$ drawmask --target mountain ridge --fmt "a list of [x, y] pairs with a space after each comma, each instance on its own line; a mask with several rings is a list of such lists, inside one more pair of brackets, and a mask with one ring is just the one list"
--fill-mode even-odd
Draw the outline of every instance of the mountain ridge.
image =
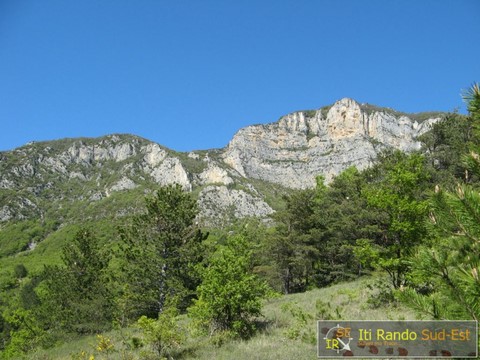
[[[411, 119], [403, 113], [369, 105], [369, 109], [353, 100], [345, 97], [332, 105], [313, 110], [299, 111], [282, 116], [277, 122], [249, 126], [239, 129], [225, 147], [185, 152], [178, 152], [139, 136], [128, 134], [112, 134], [99, 137], [68, 138], [50, 141], [30, 142], [13, 150], [0, 152], [0, 223], [45, 216], [68, 219], [70, 215], [64, 213], [65, 207], [81, 205], [88, 209], [93, 203], [105, 201], [112, 196], [121, 198], [123, 193], [134, 193], [138, 196], [153, 191], [156, 186], [177, 183], [197, 196], [200, 208], [200, 219], [215, 226], [231, 219], [253, 216], [268, 218], [278, 207], [275, 198], [291, 189], [300, 189], [314, 186], [316, 176], [321, 175], [328, 181], [347, 167], [354, 165], [361, 169], [370, 166], [379, 152], [389, 147], [407, 151], [417, 150], [421, 146], [416, 138], [442, 117], [441, 113], [433, 113], [436, 117], [425, 116], [421, 122]], [[126, 209], [116, 211], [129, 214], [129, 204]]]
[[[245, 177], [251, 176], [267, 181], [278, 182], [287, 187], [296, 188], [314, 187], [316, 175], [324, 175], [328, 182], [348, 166], [355, 165], [360, 168], [368, 167], [382, 148], [391, 147], [404, 151], [412, 151], [420, 148], [420, 144], [415, 138], [428, 130], [430, 126], [441, 118], [440, 113], [434, 113], [437, 117], [425, 119], [420, 123], [412, 120], [403, 114], [397, 117], [392, 113], [381, 111], [365, 112], [357, 102], [345, 97], [331, 106], [309, 111], [291, 113], [282, 117], [275, 123], [248, 126], [239, 130], [227, 146], [224, 157], [225, 162]], [[292, 163], [287, 167], [278, 164], [278, 161]], [[295, 165], [303, 162], [309, 165]], [[303, 179], [308, 179], [304, 184]]]

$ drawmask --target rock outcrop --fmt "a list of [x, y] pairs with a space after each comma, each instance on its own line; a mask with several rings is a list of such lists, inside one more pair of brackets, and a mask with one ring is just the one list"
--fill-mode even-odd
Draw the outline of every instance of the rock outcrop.
[[252, 194], [243, 190], [230, 189], [225, 186], [217, 186], [209, 185], [200, 192], [199, 199], [199, 206], [202, 210], [200, 218], [214, 225], [222, 225], [223, 220], [230, 221], [234, 219], [249, 217], [257, 217], [264, 218], [272, 214], [275, 211], [258, 196], [261, 194]]
[[[110, 135], [95, 139], [79, 138], [39, 143], [33, 142], [14, 150], [0, 153], [0, 223], [32, 217], [40, 217], [49, 212], [59, 217], [70, 216], [67, 208], [80, 200], [84, 207], [92, 205], [92, 212], [106, 200], [121, 197], [122, 192], [134, 191], [140, 197], [161, 185], [176, 183], [198, 195], [201, 220], [213, 223], [229, 218], [239, 218], [251, 216], [267, 217], [273, 213], [274, 205], [265, 198], [279, 196], [278, 189], [314, 187], [316, 176], [321, 175], [328, 181], [347, 167], [354, 165], [361, 169], [369, 166], [381, 150], [390, 147], [410, 152], [420, 147], [417, 137], [429, 129], [441, 116], [421, 117], [422, 122], [395, 111], [360, 104], [350, 99], [342, 99], [330, 107], [312, 111], [296, 112], [285, 116], [275, 123], [250, 126], [239, 130], [225, 149], [178, 153], [142, 138], [130, 135]], [[120, 209], [117, 213], [128, 214], [128, 210]], [[273, 187], [268, 195], [264, 192]]]
[[405, 116], [396, 116], [393, 112], [383, 111], [366, 112], [362, 106], [353, 100], [346, 98], [335, 103], [326, 114], [323, 110], [292, 113], [281, 118], [277, 123], [249, 126], [238, 131], [227, 147], [223, 155], [224, 162], [233, 168], [244, 177], [254, 178], [276, 183], [292, 188], [306, 188], [314, 186], [316, 175], [322, 175], [329, 181], [347, 167], [354, 165], [361, 169], [370, 165], [380, 150], [389, 147], [405, 151], [420, 149], [420, 143], [415, 139], [430, 128], [431, 124], [439, 120], [439, 117], [428, 119], [420, 123]]

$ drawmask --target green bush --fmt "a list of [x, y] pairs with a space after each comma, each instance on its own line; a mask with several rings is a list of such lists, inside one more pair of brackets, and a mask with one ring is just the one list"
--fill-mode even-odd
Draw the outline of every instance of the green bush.
[[228, 332], [235, 336], [246, 338], [252, 335], [255, 331], [255, 318], [261, 316], [261, 299], [267, 295], [267, 285], [251, 272], [251, 253], [245, 240], [241, 237], [234, 237], [227, 240], [226, 246], [222, 246], [217, 250], [203, 274], [203, 282], [198, 288], [198, 299], [189, 311], [199, 329], [209, 330], [211, 336], [219, 333]]
[[25, 278], [28, 274], [28, 272], [26, 268], [23, 264], [16, 264], [14, 270], [15, 276], [17, 279], [21, 279]]
[[181, 344], [184, 340], [184, 332], [179, 326], [176, 320], [176, 309], [173, 307], [169, 307], [164, 310], [157, 320], [142, 316], [138, 321], [138, 326], [142, 329], [145, 343], [151, 347], [153, 353], [160, 358], [167, 357], [171, 357], [179, 349]]

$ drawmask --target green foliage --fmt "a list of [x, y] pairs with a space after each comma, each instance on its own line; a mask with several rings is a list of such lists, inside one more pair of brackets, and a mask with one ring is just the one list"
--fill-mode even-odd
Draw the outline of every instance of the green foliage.
[[385, 217], [380, 210], [369, 208], [362, 192], [366, 185], [365, 176], [353, 167], [347, 169], [334, 179], [328, 187], [323, 182], [323, 178], [318, 177], [316, 189], [299, 191], [285, 198], [286, 208], [276, 215], [277, 225], [274, 233], [267, 238], [265, 250], [269, 257], [273, 269], [281, 276], [282, 286], [279, 290], [288, 293], [302, 291], [313, 286], [324, 286], [335, 282], [354, 278], [362, 273], [362, 267], [353, 252], [357, 239], [364, 238], [376, 239], [380, 237], [381, 230], [377, 224]]
[[35, 290], [39, 283], [41, 279], [40, 277], [35, 277], [28, 281], [24, 282], [24, 283], [20, 290], [19, 297], [20, 304], [22, 308], [28, 310], [36, 308], [40, 304], [40, 300]]
[[328, 105], [330, 106], [325, 106], [320, 109], [323, 119], [326, 119], [327, 116], [329, 111], [332, 107], [334, 105]]
[[304, 116], [308, 118], [312, 118], [316, 115], [317, 111], [318, 110], [303, 110], [305, 111], [301, 111], [304, 115]]
[[[208, 240], [195, 223], [198, 210], [191, 194], [184, 193], [179, 186], [163, 187], [147, 199], [144, 213], [127, 219], [122, 216], [129, 213], [138, 214], [143, 193], [150, 191], [149, 182], [138, 175], [135, 166], [124, 161], [92, 162], [87, 165], [70, 163], [67, 170], [85, 176], [81, 179], [69, 179], [34, 162], [37, 156], [57, 156], [73, 146], [96, 147], [96, 139], [54, 142], [50, 148], [34, 144], [1, 155], [0, 172], [9, 173], [22, 190], [0, 189], [0, 203], [10, 204], [16, 216], [26, 216], [27, 220], [5, 223], [0, 230], [0, 358], [18, 358], [35, 349], [50, 346], [63, 335], [94, 333], [109, 329], [114, 315], [121, 326], [145, 314], [158, 320], [141, 317], [138, 323], [143, 333], [143, 342], [138, 339], [138, 327], [121, 355], [119, 345], [105, 335], [96, 339], [93, 353], [68, 348], [68, 354], [80, 357], [132, 358], [131, 350], [149, 358], [182, 355], [179, 345], [188, 340], [178, 326], [175, 309], [185, 310], [198, 297], [189, 311], [196, 325], [211, 334], [207, 358], [212, 356], [211, 344], [232, 346], [234, 337], [249, 337], [255, 332], [267, 288], [259, 278], [263, 277], [277, 290], [290, 293], [350, 280], [374, 269], [386, 270], [390, 281], [374, 283], [360, 296], [350, 289], [334, 292], [327, 288], [315, 305], [298, 294], [276, 300], [280, 302], [298, 300], [298, 304], [276, 309], [278, 318], [262, 323], [267, 330], [254, 340], [261, 342], [273, 333], [285, 353], [292, 349], [291, 341], [300, 346], [311, 343], [313, 333], [309, 326], [318, 318], [360, 317], [380, 309], [378, 318], [395, 317], [398, 309], [393, 294], [428, 317], [442, 319], [479, 318], [480, 314], [480, 196], [477, 189], [480, 176], [480, 92], [477, 84], [465, 93], [470, 116], [450, 114], [422, 137], [424, 156], [394, 152], [383, 154], [372, 168], [362, 171], [349, 167], [327, 186], [320, 177], [314, 190], [294, 191], [259, 180], [248, 180], [277, 212], [274, 227], [265, 226], [259, 221], [249, 220], [214, 230], [217, 238]], [[97, 188], [108, 189], [126, 172], [140, 186], [127, 192], [116, 192], [92, 202], [89, 198]], [[176, 153], [192, 173], [202, 171], [208, 163]], [[36, 177], [14, 175], [12, 167], [35, 165]], [[120, 244], [112, 241], [117, 218], [124, 219], [120, 232]], [[96, 227], [95, 235], [85, 230], [77, 231], [76, 221]], [[343, 311], [358, 301], [363, 301], [362, 308], [344, 315]], [[133, 141], [142, 145], [142, 139], [121, 136], [117, 144]], [[246, 179], [232, 187], [250, 192]], [[439, 114], [418, 114], [413, 117], [421, 121]], [[33, 202], [32, 206], [17, 201], [19, 197]], [[221, 152], [209, 152], [209, 156], [218, 158]], [[205, 345], [191, 346], [194, 353]], [[140, 160], [143, 155], [140, 151], [133, 159]], [[438, 184], [436, 194], [428, 194]], [[107, 253], [118, 255], [111, 261]], [[366, 112], [379, 110], [368, 106]], [[243, 352], [250, 351], [251, 341]], [[329, 108], [320, 110], [324, 116]], [[35, 178], [43, 180], [40, 187]]]
[[430, 288], [429, 292], [425, 295], [432, 296], [432, 301], [439, 297], [457, 305], [448, 307], [446, 312], [435, 311], [436, 316], [444, 318], [461, 318], [467, 316], [477, 320], [480, 316], [480, 281], [479, 277], [480, 269], [480, 194], [467, 185], [462, 185], [454, 192], [447, 192], [439, 191], [432, 197], [433, 212], [431, 216], [433, 230], [437, 235], [437, 239], [419, 250], [413, 260], [415, 272], [411, 275], [416, 288]]
[[309, 326], [314, 318], [313, 315], [309, 314], [296, 304], [292, 303], [286, 303], [282, 305], [282, 311], [290, 313], [294, 320], [294, 323], [283, 332], [288, 339], [295, 340], [299, 339], [305, 342], [314, 344], [316, 342], [316, 338], [314, 330]]
[[71, 353], [70, 356], [70, 360], [94, 360], [94, 355], [92, 355], [83, 350], [77, 353]]
[[458, 181], [469, 181], [468, 177], [467, 168], [463, 162], [462, 159], [469, 149], [469, 143], [472, 139], [471, 122], [464, 116], [457, 114], [448, 114], [445, 118], [433, 125], [430, 131], [422, 135], [419, 139], [423, 144], [423, 149], [426, 154], [426, 157], [432, 169], [432, 176], [435, 184], [446, 185]]
[[[361, 274], [362, 269], [358, 261], [354, 256], [353, 251], [356, 240], [360, 238], [374, 238], [379, 235], [376, 223], [381, 216], [377, 210], [367, 208], [367, 204], [362, 192], [366, 185], [363, 175], [354, 167], [350, 167], [338, 175], [327, 188], [321, 190], [322, 196], [317, 196], [314, 214], [314, 228], [311, 233], [319, 250], [319, 255], [316, 266], [316, 284], [321, 286], [335, 282], [351, 279]], [[319, 188], [317, 184], [317, 194]]]
[[209, 152], [205, 152], [203, 151], [199, 152], [195, 152], [200, 158], [193, 158], [189, 156], [189, 153], [179, 152], [174, 152], [173, 155], [179, 158], [182, 164], [186, 169], [188, 171], [192, 173], [200, 173], [204, 171], [208, 166], [207, 162], [203, 158], [207, 155], [212, 154], [214, 157], [214, 149]]
[[445, 114], [441, 112], [432, 112], [410, 113], [406, 113], [395, 110], [391, 108], [381, 107], [366, 103], [367, 104], [361, 104], [361, 109], [367, 113], [367, 114], [371, 114], [376, 112], [380, 112], [390, 114], [398, 118], [404, 116], [409, 118], [420, 123], [426, 120], [441, 117]]
[[356, 246], [354, 247], [353, 252], [356, 258], [361, 264], [365, 268], [370, 269], [374, 269], [375, 264], [379, 264], [380, 260], [380, 254], [382, 250], [381, 246], [374, 243], [374, 241], [370, 239], [358, 239], [356, 242]]
[[[412, 289], [407, 290], [410, 297], [417, 309], [438, 318], [458, 319], [465, 318], [480, 319], [480, 194], [477, 186], [458, 184], [455, 190], [446, 191], [438, 186], [431, 198], [430, 231], [435, 237], [431, 242], [420, 248], [413, 258], [414, 270], [412, 274]], [[478, 85], [474, 84], [465, 97], [468, 102], [469, 116], [473, 132], [473, 141], [468, 145], [471, 152], [469, 156], [474, 162], [478, 160], [478, 130], [480, 122], [480, 93]], [[472, 167], [475, 176], [480, 176], [480, 168]]]
[[474, 83], [471, 88], [464, 92], [464, 100], [467, 101], [467, 106], [469, 113], [469, 120], [472, 130], [472, 138], [468, 145], [470, 153], [464, 156], [464, 162], [471, 172], [473, 172], [477, 177], [480, 177], [480, 106], [480, 87], [478, 83]]
[[104, 354], [107, 356], [115, 351], [115, 347], [111, 339], [100, 334], [97, 334], [97, 343], [95, 347], [97, 352]]
[[23, 264], [16, 264], [14, 270], [15, 276], [17, 279], [21, 279], [25, 278], [28, 274], [28, 272], [26, 268]]
[[312, 217], [314, 210], [314, 206], [315, 190], [305, 190], [295, 192], [288, 196], [283, 197], [287, 207], [276, 214], [277, 225], [274, 233], [267, 237], [267, 241], [265, 247], [266, 254], [270, 257], [271, 265], [279, 275], [282, 284], [282, 288], [277, 290], [286, 293], [290, 293], [300, 291], [304, 291], [309, 285], [310, 276], [312, 271], [312, 260], [319, 251], [313, 245], [309, 230], [312, 226]]
[[184, 339], [184, 330], [180, 328], [176, 320], [176, 309], [173, 307], [168, 307], [159, 315], [158, 319], [151, 319], [144, 316], [140, 317], [137, 323], [143, 333], [144, 343], [150, 346], [153, 353], [161, 358], [167, 357], [170, 358], [178, 351]]
[[29, 244], [38, 243], [42, 241], [49, 233], [57, 228], [58, 224], [52, 221], [49, 221], [42, 224], [41, 221], [29, 220], [9, 224], [0, 230], [0, 257], [12, 255], [28, 249]]
[[207, 330], [211, 335], [227, 331], [231, 332], [234, 336], [249, 337], [255, 332], [255, 319], [261, 315], [261, 299], [267, 294], [267, 287], [251, 271], [252, 265], [251, 252], [247, 243], [241, 236], [229, 238], [226, 245], [220, 246], [211, 259], [207, 268], [203, 271], [201, 284], [198, 288], [198, 299], [188, 311], [196, 323], [197, 328]]
[[[240, 341], [232, 338], [230, 333], [220, 333], [211, 337], [205, 336], [187, 336], [182, 339], [179, 349], [174, 346], [171, 357], [178, 359], [195, 359], [199, 360], [218, 359], [236, 359], [240, 360], [255, 359], [306, 359], [315, 354], [315, 345], [306, 340], [302, 340], [302, 335], [296, 339], [290, 339], [285, 335], [289, 328], [295, 327], [297, 320], [291, 312], [283, 310], [283, 304], [292, 303], [301, 312], [313, 318], [300, 332], [316, 332], [316, 319], [376, 319], [380, 320], [391, 319], [415, 319], [415, 314], [400, 304], [398, 307], [384, 306], [373, 308], [366, 303], [372, 291], [366, 286], [374, 280], [370, 276], [358, 280], [300, 293], [269, 299], [263, 303], [262, 311], [265, 320], [256, 335], [247, 341]], [[48, 349], [39, 349], [23, 356], [14, 357], [32, 360], [54, 360], [77, 359], [88, 360], [92, 356], [97, 360], [109, 360], [160, 359], [149, 345], [144, 343], [143, 331], [135, 323], [134, 327], [112, 330], [99, 336], [95, 335], [74, 336], [65, 338], [63, 343]], [[178, 316], [178, 323], [182, 326], [189, 326], [191, 319], [185, 316]], [[99, 351], [98, 346], [102, 343], [114, 345], [111, 351]], [[319, 316], [324, 308], [327, 317]], [[106, 339], [101, 341], [100, 336]]]
[[330, 304], [330, 303], [320, 300], [322, 299], [317, 299], [315, 305], [316, 310], [316, 314], [315, 318], [318, 320], [327, 320], [340, 319], [342, 318], [338, 307], [335, 308], [335, 314], [332, 313], [332, 308]]
[[455, 318], [460, 319], [464, 319], [464, 314], [460, 307], [456, 303], [451, 301], [449, 298], [438, 292], [432, 292], [426, 294], [412, 288], [404, 288], [395, 292], [395, 297], [419, 313], [423, 316], [427, 316], [438, 320]]
[[361, 192], [366, 199], [368, 204], [371, 208], [381, 211], [384, 215], [382, 227], [382, 237], [376, 241], [378, 251], [375, 255], [372, 246], [368, 251], [368, 244], [363, 242], [364, 247], [363, 252], [373, 254], [379, 261], [375, 265], [388, 273], [393, 287], [398, 288], [405, 284], [409, 267], [408, 256], [414, 252], [416, 246], [422, 243], [427, 235], [425, 220], [427, 213], [427, 205], [424, 194], [429, 182], [429, 175], [425, 168], [425, 161], [423, 157], [417, 154], [407, 155], [397, 152], [386, 155], [378, 165], [366, 171], [370, 179], [369, 185]]
[[119, 255], [122, 265], [123, 274], [120, 281], [124, 284], [122, 298], [126, 318], [135, 318], [141, 315], [154, 317], [161, 313], [168, 299], [179, 298], [179, 307], [184, 310], [195, 295], [195, 290], [200, 282], [197, 269], [203, 258], [203, 242], [208, 234], [203, 234], [194, 221], [198, 211], [196, 201], [178, 185], [168, 185], [159, 189], [154, 196], [146, 199], [146, 213], [136, 216], [129, 226], [120, 228], [121, 246]]
[[473, 83], [471, 87], [465, 91], [464, 90], [463, 97], [464, 100], [467, 104], [467, 108], [471, 117], [472, 122], [476, 123], [480, 122], [480, 87], [478, 83]]
[[388, 306], [393, 307], [397, 305], [395, 296], [391, 284], [383, 279], [377, 279], [376, 281], [367, 285], [367, 288], [371, 290], [371, 293], [368, 300], [367, 299], [367, 304], [372, 308], [377, 308], [381, 306]]
[[111, 326], [112, 312], [112, 295], [110, 291], [107, 270], [110, 258], [109, 253], [100, 247], [97, 239], [89, 230], [80, 229], [71, 242], [64, 247], [62, 256], [63, 266], [46, 266], [42, 276], [46, 280], [40, 286], [39, 293], [42, 303], [41, 313], [46, 319], [49, 327], [81, 333], [90, 333], [107, 329]]
[[334, 319], [339, 320], [343, 318], [338, 306], [332, 306], [331, 304], [320, 299], [315, 300], [315, 311], [313, 312], [308, 311], [296, 302], [287, 302], [281, 305], [282, 312], [289, 314], [292, 318], [291, 324], [284, 330], [284, 334], [288, 339], [295, 340], [299, 340], [311, 344], [315, 344], [317, 339], [316, 329], [313, 325], [316, 320], [332, 320]]
[[19, 357], [41, 345], [51, 345], [51, 340], [49, 334], [40, 326], [37, 318], [31, 310], [27, 310], [20, 308], [15, 308], [17, 309], [7, 311], [3, 314], [5, 323], [8, 324], [8, 341], [2, 353], [0, 353], [6, 359], [11, 359]]

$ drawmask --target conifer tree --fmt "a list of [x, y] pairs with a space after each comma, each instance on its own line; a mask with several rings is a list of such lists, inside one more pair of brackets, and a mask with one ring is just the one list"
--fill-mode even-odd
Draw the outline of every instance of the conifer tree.
[[195, 221], [198, 210], [196, 201], [178, 185], [168, 185], [158, 189], [154, 196], [146, 198], [146, 212], [135, 217], [129, 225], [120, 229], [121, 241], [121, 252], [123, 276], [121, 281], [124, 286], [122, 297], [126, 316], [135, 319], [142, 315], [155, 317], [162, 312], [167, 301], [176, 298], [180, 309], [185, 309], [195, 295], [195, 289], [201, 283], [197, 268], [203, 257], [203, 242], [209, 234], [204, 234], [198, 227]]
[[46, 266], [43, 275], [45, 281], [41, 286], [41, 300], [42, 304], [40, 317], [45, 319], [51, 327], [81, 333], [89, 333], [107, 329], [111, 326], [112, 312], [112, 296], [109, 285], [107, 270], [110, 258], [108, 252], [102, 250], [97, 239], [92, 232], [86, 229], [82, 229], [77, 232], [72, 241], [63, 248], [62, 266]]
[[[455, 188], [445, 190], [437, 186], [431, 201], [431, 212], [430, 216], [431, 230], [436, 236], [433, 242], [421, 248], [413, 260], [414, 268], [413, 279], [416, 284], [415, 288], [407, 290], [401, 297], [417, 307], [420, 311], [433, 315], [438, 318], [463, 318], [468, 317], [478, 320], [480, 316], [480, 196], [478, 184], [457, 184]], [[480, 92], [478, 84], [474, 84], [464, 98], [468, 101], [469, 119], [474, 130], [473, 140], [470, 144], [470, 153], [465, 155], [465, 159], [474, 175], [480, 176], [480, 167], [478, 166], [480, 117]]]

